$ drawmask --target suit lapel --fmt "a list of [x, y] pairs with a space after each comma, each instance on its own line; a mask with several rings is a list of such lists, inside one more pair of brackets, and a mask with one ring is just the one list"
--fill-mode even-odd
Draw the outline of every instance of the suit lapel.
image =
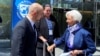
[[32, 31], [34, 35], [35, 31], [34, 31], [32, 26], [27, 17], [25, 17], [25, 19], [27, 23], [27, 25], [31, 31], [31, 33]]
[[44, 24], [46, 28], [45, 29], [45, 30], [49, 35], [48, 31], [49, 33], [48, 26], [45, 18], [44, 20]]
[[51, 20], [52, 24], [53, 29], [54, 29], [55, 23], [52, 21]]
[[[49, 34], [49, 30], [48, 25], [46, 19], [44, 19], [44, 23], [46, 26], [47, 33]], [[51, 20], [52, 26], [54, 30], [54, 27], [55, 23]]]

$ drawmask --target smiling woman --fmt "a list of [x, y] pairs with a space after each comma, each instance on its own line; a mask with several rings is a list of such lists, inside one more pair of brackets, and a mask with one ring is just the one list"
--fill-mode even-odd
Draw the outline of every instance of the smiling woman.
[[57, 46], [62, 45], [60, 44], [64, 43], [64, 53], [70, 52], [70, 55], [75, 56], [73, 55], [78, 56], [84, 56], [84, 55], [88, 56], [92, 56], [92, 55], [96, 50], [95, 44], [94, 43], [92, 39], [91, 38], [91, 34], [86, 30], [82, 27], [81, 23], [82, 17], [81, 13], [77, 10], [73, 10], [66, 12], [66, 22], [68, 23], [67, 27], [68, 26], [65, 31], [63, 35], [58, 39], [56, 39], [54, 40], [54, 44], [50, 46], [47, 48], [50, 53], [52, 49]]

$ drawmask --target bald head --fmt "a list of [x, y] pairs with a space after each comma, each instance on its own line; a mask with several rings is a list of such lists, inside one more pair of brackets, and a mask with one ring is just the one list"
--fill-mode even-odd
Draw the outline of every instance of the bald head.
[[38, 3], [34, 3], [30, 5], [29, 8], [29, 13], [33, 12], [34, 11], [38, 11], [36, 12], [43, 10], [43, 6]]
[[42, 18], [43, 12], [43, 6], [38, 3], [34, 3], [29, 6], [29, 11], [27, 15], [31, 20], [36, 21], [40, 20], [41, 16]]

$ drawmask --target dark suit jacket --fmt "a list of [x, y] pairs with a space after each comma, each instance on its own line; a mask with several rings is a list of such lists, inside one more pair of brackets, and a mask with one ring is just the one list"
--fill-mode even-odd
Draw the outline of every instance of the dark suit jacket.
[[[50, 18], [51, 22], [52, 20], [53, 30], [53, 35], [54, 37], [52, 38], [48, 38], [49, 32], [47, 23], [45, 18], [42, 18], [37, 24], [36, 22], [36, 26], [39, 32], [40, 36], [41, 36], [41, 35], [45, 37], [43, 38], [46, 38], [49, 44], [52, 44], [55, 37], [58, 37], [59, 37], [59, 33], [58, 26], [56, 19], [55, 20], [54, 16], [51, 15]], [[38, 39], [38, 42], [37, 47], [42, 48], [43, 46], [43, 42], [42, 41]]]
[[13, 31], [11, 43], [11, 46], [12, 50], [11, 48], [12, 54], [11, 52], [12, 56], [36, 56], [36, 45], [37, 39], [36, 41], [37, 38], [35, 34], [35, 32], [32, 27], [28, 19], [26, 18], [23, 19], [19, 22], [18, 23], [14, 29]]
[[92, 39], [91, 38], [91, 34], [89, 32], [82, 28], [81, 28], [79, 29], [78, 30], [73, 32], [75, 35], [74, 39], [73, 48], [72, 49], [68, 48], [67, 42], [69, 37], [69, 32], [66, 28], [66, 30], [63, 35], [63, 37], [62, 35], [60, 39], [59, 37], [59, 39], [54, 41], [54, 42], [56, 45], [57, 46], [63, 43], [65, 43], [65, 45], [64, 52], [68, 52], [72, 50], [76, 50], [74, 49], [79, 50], [83, 50], [83, 52], [84, 54], [81, 54], [77, 56], [85, 56], [83, 55], [86, 54], [86, 56], [92, 56], [92, 54], [96, 51], [96, 47]]

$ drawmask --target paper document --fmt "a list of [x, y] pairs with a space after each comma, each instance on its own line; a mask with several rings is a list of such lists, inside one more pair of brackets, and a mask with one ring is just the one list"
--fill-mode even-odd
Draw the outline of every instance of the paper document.
[[69, 52], [65, 53], [63, 53], [59, 56], [71, 56], [71, 53]]

